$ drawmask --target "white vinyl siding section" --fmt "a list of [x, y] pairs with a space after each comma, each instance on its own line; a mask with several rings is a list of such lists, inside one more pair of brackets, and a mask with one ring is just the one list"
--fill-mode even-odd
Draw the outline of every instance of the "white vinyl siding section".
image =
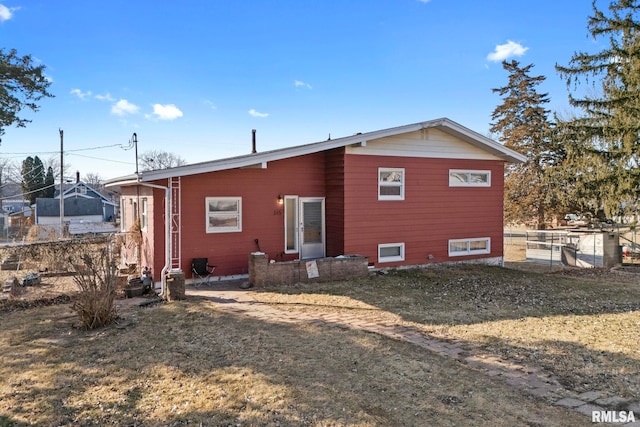
[[378, 200], [404, 200], [405, 174], [405, 170], [402, 168], [378, 168]]
[[487, 170], [471, 170], [451, 169], [449, 172], [449, 187], [491, 187], [491, 171]]
[[450, 257], [483, 254], [489, 254], [491, 245], [490, 238], [486, 237], [482, 238], [456, 239], [449, 240], [448, 245], [448, 252]]
[[404, 261], [405, 257], [405, 243], [388, 243], [384, 244], [378, 244], [378, 262], [380, 263], [389, 262]]
[[462, 159], [495, 160], [503, 160], [499, 157], [492, 154], [486, 150], [440, 130], [434, 129], [424, 129], [418, 131], [366, 141], [365, 145], [354, 145], [346, 147], [346, 154], [352, 154], [390, 156], [433, 158]]
[[206, 233], [212, 233], [238, 232], [242, 231], [242, 197], [207, 197], [205, 201], [206, 217]]

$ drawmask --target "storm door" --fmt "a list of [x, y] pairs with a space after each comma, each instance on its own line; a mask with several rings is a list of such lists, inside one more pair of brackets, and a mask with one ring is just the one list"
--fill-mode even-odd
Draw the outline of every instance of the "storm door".
[[320, 258], [325, 256], [325, 235], [324, 212], [324, 198], [299, 198], [299, 214], [300, 224], [299, 228], [300, 254], [300, 259]]

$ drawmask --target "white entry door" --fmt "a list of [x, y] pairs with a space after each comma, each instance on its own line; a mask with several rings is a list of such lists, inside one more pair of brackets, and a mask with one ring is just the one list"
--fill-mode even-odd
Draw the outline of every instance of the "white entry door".
[[300, 226], [299, 225], [300, 259], [320, 258], [325, 256], [325, 241], [324, 198], [299, 198]]

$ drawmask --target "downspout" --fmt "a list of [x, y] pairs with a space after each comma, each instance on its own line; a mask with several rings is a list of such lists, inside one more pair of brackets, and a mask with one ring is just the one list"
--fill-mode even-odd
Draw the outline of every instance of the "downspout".
[[170, 187], [147, 183], [138, 182], [138, 185], [153, 188], [165, 190], [165, 197], [166, 201], [165, 212], [165, 263], [161, 272], [161, 291], [160, 296], [164, 297], [166, 290], [166, 274], [171, 266], [171, 256], [172, 252], [171, 241], [171, 214], [172, 210], [171, 201], [171, 191]]

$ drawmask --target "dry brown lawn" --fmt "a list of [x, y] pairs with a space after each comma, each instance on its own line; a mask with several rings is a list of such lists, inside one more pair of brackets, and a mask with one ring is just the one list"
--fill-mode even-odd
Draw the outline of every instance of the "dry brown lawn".
[[[14, 309], [6, 305], [0, 312], [0, 426], [116, 425], [121, 426], [301, 426], [549, 425], [570, 426], [588, 424], [589, 418], [522, 393], [501, 381], [407, 343], [369, 333], [307, 324], [281, 324], [230, 314], [206, 299], [192, 297], [184, 301], [121, 309], [118, 324], [88, 332], [74, 328], [77, 321], [68, 303]], [[470, 349], [477, 348], [529, 365], [544, 368], [558, 377], [565, 387], [578, 391], [595, 390], [640, 401], [640, 355], [637, 343], [640, 323], [640, 287], [635, 276], [600, 271], [580, 272], [569, 270], [535, 272], [512, 268], [461, 266], [395, 272], [354, 281], [266, 289], [253, 294], [256, 299], [284, 310], [312, 312], [344, 311], [411, 324], [438, 338], [462, 340]], [[62, 278], [21, 295], [27, 299], [44, 289], [48, 298], [66, 281]]]

